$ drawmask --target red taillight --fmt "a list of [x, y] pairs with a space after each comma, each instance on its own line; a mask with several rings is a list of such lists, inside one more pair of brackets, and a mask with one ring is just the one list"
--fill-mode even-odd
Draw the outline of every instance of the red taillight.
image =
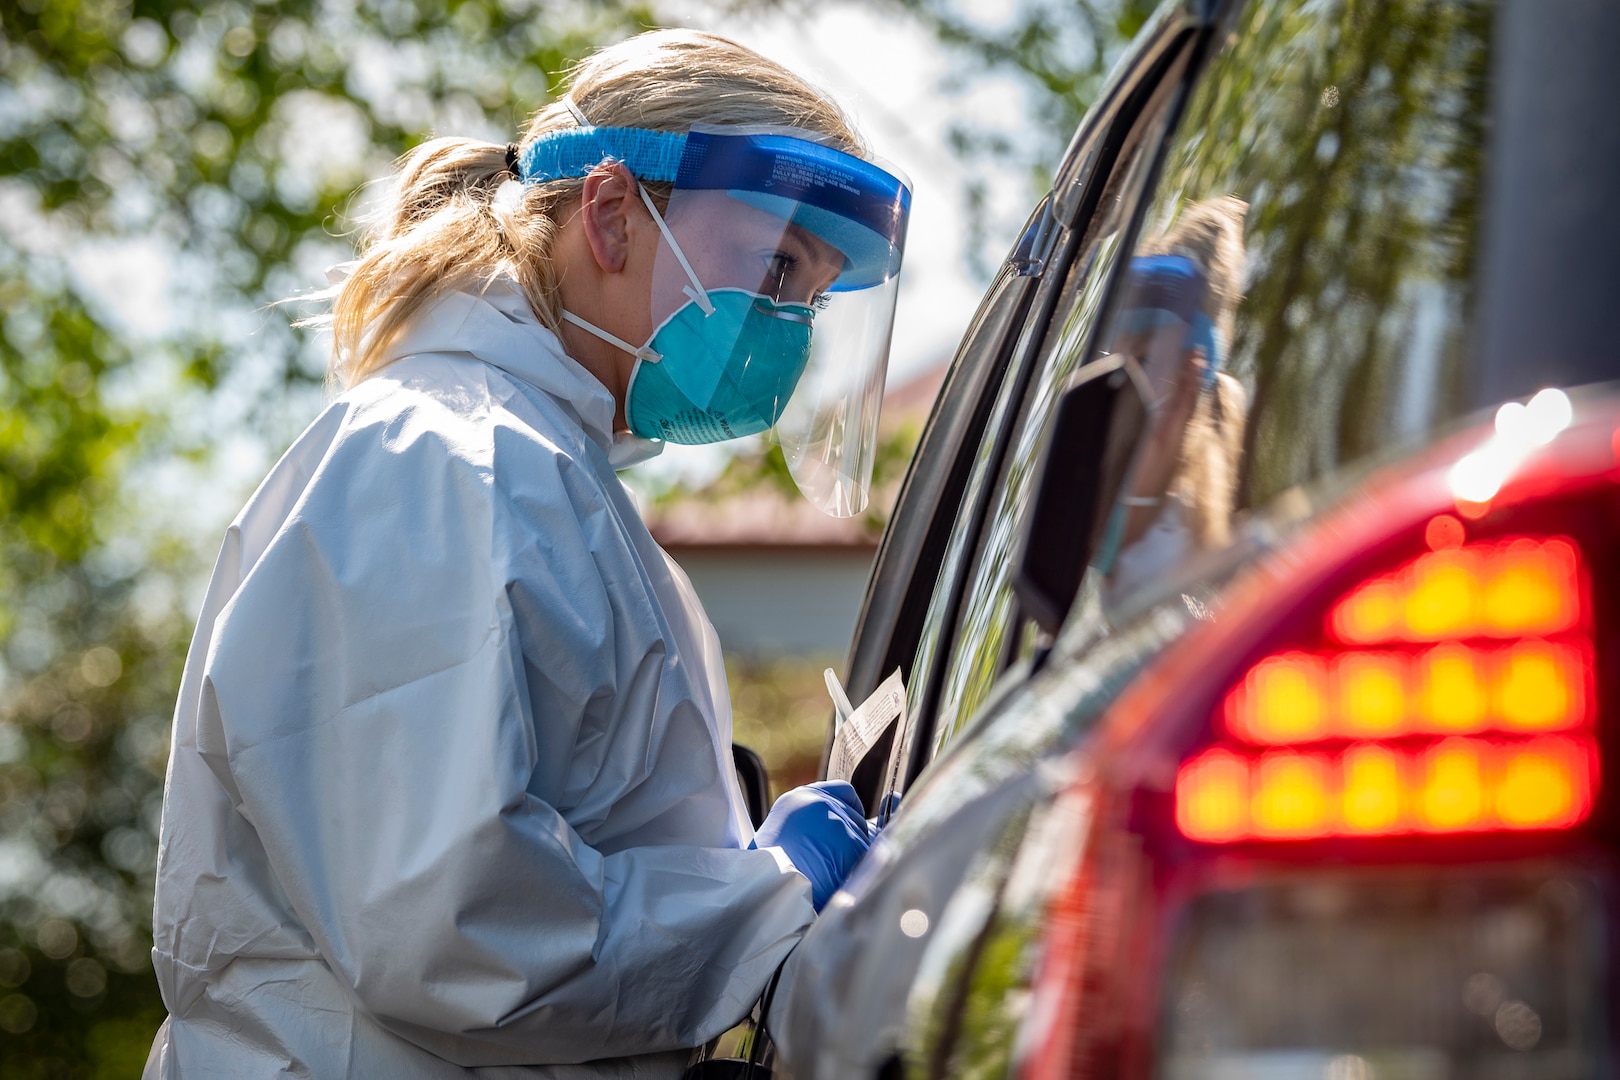
[[[1573, 628], [1582, 617], [1575, 545], [1562, 538], [1545, 540], [1523, 539], [1438, 550], [1410, 562], [1395, 573], [1381, 576], [1358, 587], [1334, 607], [1328, 620], [1334, 637], [1347, 645], [1389, 642], [1436, 642], [1476, 636], [1496, 638], [1554, 634]], [[1431, 543], [1445, 541], [1434, 536], [1442, 530], [1429, 530]]]
[[1176, 819], [1183, 834], [1206, 843], [1250, 839], [1299, 839], [1332, 836], [1368, 836], [1568, 827], [1584, 819], [1591, 808], [1598, 754], [1590, 737], [1549, 736], [1522, 740], [1454, 738], [1412, 749], [1365, 742], [1335, 751], [1270, 750], [1252, 755], [1219, 748], [1205, 752], [1184, 765], [1177, 778]]
[[1476, 734], [1481, 732], [1534, 733], [1575, 729], [1590, 723], [1591, 661], [1585, 642], [1532, 640], [1505, 645], [1444, 644], [1407, 653], [1347, 651], [1321, 654], [1290, 652], [1262, 660], [1226, 699], [1223, 718], [1228, 732], [1242, 741], [1258, 745], [1289, 745], [1331, 739], [1384, 739], [1412, 735]]
[[1447, 545], [1355, 588], [1328, 612], [1324, 648], [1278, 652], [1256, 663], [1226, 696], [1214, 726], [1229, 737], [1182, 764], [1176, 780], [1175, 819], [1184, 836], [1205, 842], [1558, 828], [1573, 825], [1589, 815], [1598, 769], [1593, 727], [1593, 664], [1583, 572], [1576, 544], [1562, 537], [1460, 544], [1461, 524], [1446, 516], [1455, 528], [1428, 528], [1429, 543]]

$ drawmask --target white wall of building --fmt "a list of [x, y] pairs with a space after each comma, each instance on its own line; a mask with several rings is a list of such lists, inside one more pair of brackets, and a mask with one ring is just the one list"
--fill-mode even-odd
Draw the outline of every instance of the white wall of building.
[[840, 662], [846, 655], [870, 573], [874, 552], [867, 547], [852, 548], [771, 550], [701, 549], [677, 550], [670, 552], [687, 572], [728, 652], [757, 657], [824, 656]]

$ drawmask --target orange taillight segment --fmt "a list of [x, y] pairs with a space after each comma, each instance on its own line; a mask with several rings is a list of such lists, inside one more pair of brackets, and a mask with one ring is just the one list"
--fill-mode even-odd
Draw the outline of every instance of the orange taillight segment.
[[1388, 737], [1403, 734], [1409, 729], [1410, 693], [1410, 660], [1406, 655], [1356, 652], [1339, 656], [1332, 662], [1333, 702], [1337, 712], [1335, 729], [1350, 737], [1369, 738]]
[[1426, 831], [1435, 832], [1457, 831], [1482, 825], [1488, 805], [1484, 759], [1488, 754], [1488, 746], [1476, 740], [1452, 739], [1441, 743], [1427, 753], [1420, 765], [1419, 789], [1416, 794], [1418, 824]]
[[1183, 766], [1178, 775], [1176, 791], [1176, 811], [1178, 826], [1185, 835], [1210, 840], [1238, 839], [1248, 832], [1250, 825], [1249, 764], [1246, 759], [1228, 751], [1212, 750]]
[[1411, 653], [1351, 650], [1328, 656], [1291, 652], [1262, 660], [1227, 697], [1224, 713], [1227, 730], [1242, 741], [1265, 745], [1297, 745], [1332, 739], [1386, 739], [1412, 735], [1475, 734], [1490, 731], [1530, 733], [1570, 730], [1590, 722], [1592, 664], [1588, 647], [1579, 642], [1534, 640], [1505, 645], [1442, 644]]
[[1326, 736], [1331, 715], [1327, 681], [1327, 665], [1322, 658], [1301, 652], [1284, 654], [1264, 660], [1254, 667], [1229, 700], [1227, 714], [1228, 724], [1235, 734], [1250, 741], [1264, 743], [1286, 743], [1312, 741]]
[[1427, 652], [1418, 661], [1418, 697], [1414, 710], [1428, 728], [1446, 732], [1469, 733], [1483, 730], [1488, 724], [1487, 710], [1489, 703], [1489, 655], [1480, 650], [1460, 645], [1442, 645]]
[[1533, 732], [1557, 730], [1574, 726], [1588, 717], [1588, 687], [1592, 669], [1581, 649], [1568, 644], [1528, 641], [1510, 647], [1501, 654], [1493, 686], [1492, 710], [1501, 729]]
[[1586, 737], [1544, 736], [1539, 738], [1508, 740], [1451, 737], [1415, 751], [1365, 743], [1334, 753], [1272, 749], [1240, 754], [1225, 748], [1212, 749], [1186, 763], [1178, 773], [1175, 794], [1177, 824], [1186, 837], [1207, 842], [1395, 835], [1561, 828], [1583, 821], [1592, 809], [1597, 759], [1595, 744]]
[[1263, 755], [1256, 763], [1252, 774], [1250, 810], [1253, 830], [1257, 835], [1274, 838], [1303, 838], [1327, 835], [1336, 817], [1330, 764], [1319, 756], [1285, 751]]
[[1346, 751], [1342, 759], [1341, 776], [1341, 822], [1346, 833], [1376, 835], [1396, 830], [1406, 818], [1409, 796], [1408, 764], [1399, 753], [1375, 745], [1362, 745]]
[[1502, 749], [1506, 759], [1500, 764], [1494, 806], [1498, 818], [1512, 827], [1558, 827], [1576, 824], [1589, 813], [1592, 799], [1591, 781], [1596, 759], [1589, 747], [1570, 739], [1544, 738]]
[[1425, 534], [1432, 551], [1354, 589], [1330, 611], [1327, 649], [1285, 651], [1260, 660], [1227, 695], [1219, 718], [1239, 744], [1209, 750], [1182, 767], [1176, 783], [1176, 818], [1184, 835], [1207, 842], [1567, 827], [1588, 815], [1597, 774], [1597, 746], [1587, 734], [1595, 716], [1593, 644], [1584, 628], [1587, 603], [1577, 548], [1564, 537], [1464, 544], [1464, 524], [1448, 517], [1431, 520]]
[[1579, 558], [1574, 543], [1562, 537], [1545, 539], [1522, 538], [1443, 549], [1420, 556], [1394, 572], [1361, 584], [1334, 607], [1328, 619], [1329, 632], [1340, 642], [1351, 645], [1396, 642], [1432, 642], [1477, 637], [1550, 636], [1576, 627], [1582, 618]]

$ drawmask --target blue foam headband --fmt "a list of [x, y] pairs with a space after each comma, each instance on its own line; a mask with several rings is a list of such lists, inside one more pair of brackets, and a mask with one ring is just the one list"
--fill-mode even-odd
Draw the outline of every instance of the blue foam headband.
[[1216, 373], [1223, 367], [1224, 351], [1220, 343], [1220, 337], [1209, 317], [1200, 311], [1188, 319], [1175, 312], [1161, 308], [1134, 307], [1121, 312], [1117, 318], [1112, 332], [1115, 336], [1154, 331], [1168, 327], [1183, 325], [1187, 327], [1186, 349], [1202, 348], [1207, 366], [1203, 378], [1204, 386], [1213, 385]]
[[543, 135], [522, 149], [518, 159], [518, 175], [526, 183], [537, 183], [551, 180], [584, 176], [608, 158], [623, 162], [638, 179], [670, 183], [677, 178], [687, 141], [686, 134], [633, 128], [592, 127], [563, 129]]

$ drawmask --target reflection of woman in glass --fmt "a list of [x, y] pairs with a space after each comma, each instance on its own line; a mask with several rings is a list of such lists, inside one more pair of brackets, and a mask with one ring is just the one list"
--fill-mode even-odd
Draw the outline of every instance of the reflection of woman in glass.
[[1114, 326], [1111, 351], [1136, 357], [1150, 388], [1152, 418], [1123, 500], [1122, 516], [1116, 518], [1116, 556], [1109, 570], [1109, 592], [1120, 597], [1198, 553], [1227, 544], [1247, 403], [1241, 384], [1221, 370], [1239, 302], [1244, 259], [1243, 224], [1247, 203], [1225, 195], [1187, 205], [1170, 231], [1143, 244], [1132, 261], [1126, 295]]

